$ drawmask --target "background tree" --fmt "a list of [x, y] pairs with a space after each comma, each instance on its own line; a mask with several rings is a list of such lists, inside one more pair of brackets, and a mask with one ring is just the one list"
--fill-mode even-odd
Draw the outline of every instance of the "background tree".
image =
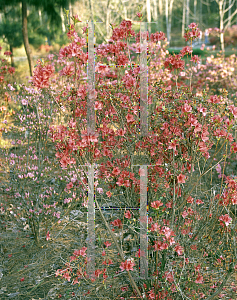
[[16, 6], [12, 6], [4, 9], [2, 21], [0, 24], [0, 36], [4, 36], [4, 42], [5, 42], [9, 45], [9, 49], [11, 52], [11, 65], [13, 68], [14, 64], [14, 58], [13, 60], [14, 52], [14, 48], [20, 47], [22, 45], [23, 41], [21, 31], [21, 21], [19, 17], [20, 13], [20, 7], [21, 6], [17, 5]]
[[[228, 3], [227, 4], [227, 0], [216, 0], [217, 3], [219, 7], [220, 27], [219, 25], [220, 33], [220, 39], [221, 49], [224, 53], [225, 49], [224, 44], [224, 33], [226, 30], [231, 24], [231, 22], [233, 18], [236, 14], [237, 13], [237, 9], [232, 13], [231, 14], [231, 10], [234, 5], [236, 1], [236, 0], [228, 1]], [[226, 13], [228, 13], [228, 18], [224, 19]]]
[[39, 10], [43, 13], [47, 14], [51, 26], [57, 26], [62, 27], [61, 8], [68, 9], [70, 4], [75, 2], [75, 0], [44, 0], [40, 1], [36, 0], [2, 0], [0, 5], [0, 9], [4, 11], [8, 7], [13, 7], [20, 4], [21, 6], [22, 27], [22, 31], [23, 41], [28, 61], [30, 72], [31, 77], [33, 73], [33, 67], [30, 48], [29, 42], [28, 25], [28, 13], [33, 7]]

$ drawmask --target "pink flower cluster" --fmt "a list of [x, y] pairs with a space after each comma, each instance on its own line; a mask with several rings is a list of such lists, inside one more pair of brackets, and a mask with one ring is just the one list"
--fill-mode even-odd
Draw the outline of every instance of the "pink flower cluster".
[[49, 79], [54, 75], [55, 69], [51, 64], [45, 65], [43, 64], [41, 60], [38, 60], [37, 62], [38, 64], [33, 72], [33, 82], [34, 86], [40, 89], [49, 87]]
[[170, 69], [168, 70], [172, 71], [176, 69], [178, 69], [183, 70], [184, 68], [184, 62], [181, 58], [181, 55], [179, 54], [177, 55], [169, 55], [169, 57], [165, 59], [164, 67]]
[[200, 37], [200, 31], [197, 24], [195, 23], [191, 23], [186, 30], [185, 34], [184, 35], [185, 40], [187, 41], [191, 41], [195, 40], [195, 39]]
[[113, 33], [111, 39], [112, 41], [116, 41], [126, 39], [129, 37], [133, 36], [134, 38], [135, 34], [134, 30], [131, 29], [132, 25], [132, 22], [128, 20], [123, 20], [121, 23], [119, 28], [117, 28], [113, 29]]

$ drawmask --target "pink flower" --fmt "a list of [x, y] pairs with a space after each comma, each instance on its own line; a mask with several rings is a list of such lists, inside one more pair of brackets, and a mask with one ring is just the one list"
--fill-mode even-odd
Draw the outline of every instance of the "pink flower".
[[67, 184], [66, 187], [67, 189], [71, 189], [73, 187], [73, 183], [71, 182]]
[[113, 194], [109, 191], [105, 193], [107, 194], [106, 195], [110, 198], [112, 195]]
[[9, 56], [13, 55], [12, 54], [12, 52], [10, 51], [6, 51], [5, 50], [4, 55]]
[[48, 230], [46, 237], [47, 242], [50, 238], [50, 235]]
[[162, 229], [163, 232], [167, 240], [168, 240], [173, 236], [175, 236], [175, 234], [173, 230], [172, 230], [168, 227], [164, 226]]
[[200, 199], [197, 199], [196, 202], [198, 205], [201, 204], [205, 203]]
[[63, 277], [69, 281], [70, 281], [71, 277], [68, 272], [67, 272], [63, 274]]
[[135, 15], [139, 17], [137, 18], [141, 18], [142, 17], [142, 13], [139, 12]]
[[126, 211], [125, 216], [128, 220], [129, 219], [131, 218], [131, 214], [130, 211]]
[[112, 222], [111, 223], [112, 225], [120, 228], [122, 227], [122, 223], [120, 219], [117, 219]]
[[192, 62], [196, 63], [200, 63], [200, 58], [196, 55], [194, 55], [191, 59]]
[[232, 219], [228, 214], [226, 214], [219, 217], [220, 222], [221, 221], [224, 222], [227, 227], [230, 223], [231, 223]]
[[22, 282], [25, 280], [23, 276], [20, 280]]
[[81, 256], [85, 257], [86, 255], [86, 253], [87, 247], [82, 247], [82, 248], [73, 252], [73, 255], [77, 256]]
[[180, 174], [177, 176], [178, 182], [179, 183], [185, 183], [185, 180], [186, 176], [182, 174]]
[[133, 115], [129, 114], [127, 114], [126, 118], [128, 123], [130, 123], [134, 121], [134, 119]]
[[158, 200], [156, 201], [155, 201], [151, 203], [151, 207], [155, 208], [156, 209], [163, 205], [164, 204], [160, 201]]
[[112, 245], [111, 244], [111, 243], [107, 241], [105, 242], [104, 243], [107, 248]]
[[129, 271], [129, 270], [133, 271], [133, 266], [135, 266], [135, 263], [133, 262], [129, 259], [124, 262], [122, 262], [119, 268], [123, 271], [125, 270]]
[[112, 172], [112, 174], [116, 175], [116, 176], [120, 173], [120, 169], [117, 167], [115, 167]]
[[178, 255], [182, 255], [184, 250], [183, 249], [180, 245], [177, 245], [174, 249], [177, 253]]
[[195, 283], [202, 284], [203, 282], [203, 276], [201, 276], [200, 273], [195, 281]]
[[180, 52], [180, 53], [182, 56], [187, 55], [192, 53], [194, 51], [190, 48], [192, 47], [187, 46], [183, 47], [183, 48]]
[[28, 101], [26, 99], [22, 99], [21, 101], [22, 105], [27, 105]]

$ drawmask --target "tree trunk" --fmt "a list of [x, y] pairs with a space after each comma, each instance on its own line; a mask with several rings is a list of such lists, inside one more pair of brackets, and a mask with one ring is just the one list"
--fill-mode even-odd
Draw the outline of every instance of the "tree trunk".
[[169, 15], [168, 4], [168, 0], [166, 0], [166, 10], [165, 8], [166, 16], [166, 25], [167, 35], [167, 39], [170, 43], [170, 39], [169, 24]]
[[200, 16], [199, 14], [200, 18], [200, 21], [199, 21], [201, 25], [202, 21], [202, 1], [200, 1]]
[[229, 18], [228, 23], [228, 27], [231, 27], [231, 8], [232, 0], [229, 0], [229, 4], [228, 17]]
[[194, 0], [194, 21], [196, 24], [197, 20], [197, 0]]
[[167, 38], [170, 43], [171, 37], [171, 32], [172, 16], [172, 12], [173, 4], [174, 0], [166, 0], [166, 22], [167, 34]]
[[220, 39], [221, 49], [224, 54], [225, 49], [224, 48], [224, 31], [223, 33], [224, 29], [224, 19], [223, 4], [223, 0], [219, 1], [219, 8], [220, 24]]
[[163, 13], [163, 0], [159, 0], [159, 15], [161, 15], [162, 17]]
[[158, 22], [157, 7], [157, 0], [153, 0], [153, 12], [152, 10], [153, 21], [156, 22], [156, 27], [155, 31], [159, 30], [158, 29]]
[[62, 32], [65, 33], [66, 32], [65, 21], [62, 7], [61, 6], [60, 13], [62, 21]]
[[13, 48], [11, 44], [10, 46], [10, 50], [11, 54], [10, 59], [11, 57], [11, 67], [14, 67], [14, 63], [13, 52]]
[[186, 26], [185, 21], [185, 0], [183, 0], [183, 10], [182, 25], [182, 37], [184, 37], [185, 31], [184, 33], [185, 30], [185, 26], [186, 28], [185, 24]]
[[189, 0], [187, 0], [186, 9], [186, 17], [187, 27], [189, 24]]
[[106, 14], [106, 41], [108, 41], [110, 37], [111, 33], [110, 35], [110, 25], [109, 27], [110, 23], [110, 7], [109, 9], [110, 0], [107, 1]]
[[23, 40], [26, 53], [28, 61], [29, 66], [30, 76], [34, 75], [33, 74], [32, 72], [33, 70], [33, 66], [32, 61], [31, 54], [28, 37], [27, 22], [27, 6], [25, 0], [22, 0], [22, 28]]
[[149, 32], [151, 32], [151, 9], [150, 0], [148, 0], [146, 1], [147, 7], [147, 20], [148, 24]]

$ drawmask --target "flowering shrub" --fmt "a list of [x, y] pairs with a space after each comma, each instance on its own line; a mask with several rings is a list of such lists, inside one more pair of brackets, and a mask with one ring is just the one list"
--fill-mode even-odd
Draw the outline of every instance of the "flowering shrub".
[[[226, 175], [226, 165], [237, 151], [234, 129], [236, 125], [237, 109], [226, 93], [212, 94], [198, 90], [198, 83], [193, 75], [194, 88], [179, 79], [178, 69], [190, 75], [190, 84], [193, 70], [189, 74], [182, 57], [192, 52], [192, 47], [185, 47], [178, 56], [170, 57], [165, 49], [165, 37], [163, 33], [147, 34], [149, 67], [148, 95], [149, 113], [149, 132], [145, 137], [140, 134], [139, 102], [140, 68], [133, 62], [129, 69], [130, 51], [141, 53], [139, 34], [135, 35], [130, 21], [123, 21], [119, 27], [114, 29], [112, 37], [108, 44], [99, 46], [96, 52], [99, 61], [95, 64], [95, 110], [96, 132], [93, 136], [87, 130], [87, 92], [90, 85], [82, 80], [86, 77], [84, 69], [88, 58], [85, 52], [86, 39], [78, 37], [75, 27], [71, 25], [68, 32], [70, 44], [60, 50], [58, 57], [50, 56], [48, 61], [38, 64], [34, 73], [33, 83], [38, 91], [25, 89], [21, 104], [31, 117], [19, 116], [23, 124], [40, 145], [50, 137], [55, 146], [55, 155], [65, 177], [63, 184], [64, 195], [54, 204], [54, 194], [60, 192], [56, 184], [46, 190], [47, 178], [43, 173], [42, 164], [49, 160], [32, 148], [28, 159], [40, 160], [40, 168], [33, 162], [16, 177], [11, 178], [15, 199], [22, 197], [20, 180], [26, 181], [25, 186], [30, 187], [41, 180], [41, 190], [36, 194], [24, 195], [24, 207], [27, 217], [35, 220], [35, 224], [40, 224], [40, 216], [54, 216], [57, 221], [59, 212], [74, 205], [89, 208], [87, 193], [89, 186], [87, 165], [95, 163], [94, 179], [96, 212], [95, 267], [93, 274], [88, 273], [88, 266], [92, 261], [89, 253], [90, 242], [74, 250], [63, 268], [57, 270], [55, 275], [70, 284], [85, 297], [111, 297], [121, 299], [136, 297], [148, 299], [205, 298], [220, 294], [236, 266], [235, 247], [236, 218], [233, 212], [236, 204], [237, 179], [231, 174]], [[142, 235], [141, 223], [145, 223], [139, 214], [141, 176], [145, 175], [140, 165], [147, 165], [148, 180], [147, 185], [148, 238], [147, 253], [142, 252], [139, 239]], [[53, 104], [67, 112], [62, 125], [47, 121], [47, 116], [53, 118]], [[196, 24], [191, 24], [186, 33], [186, 39], [192, 40], [200, 35]], [[50, 228], [46, 224], [44, 238], [49, 244], [53, 238]], [[148, 274], [143, 278], [141, 264], [145, 257], [148, 261]], [[8, 160], [10, 166], [15, 165], [15, 159], [22, 159], [10, 153]], [[128, 39], [136, 36], [136, 44], [128, 48]], [[198, 64], [199, 57], [191, 56], [191, 63]], [[215, 168], [221, 176], [213, 183]], [[110, 63], [120, 64], [121, 68], [114, 68]], [[33, 127], [33, 119], [37, 119], [37, 126]], [[107, 207], [112, 208], [112, 212], [105, 211]], [[123, 71], [125, 65], [128, 69]]]
[[[10, 104], [11, 100], [11, 96], [10, 95], [6, 90], [6, 86], [12, 83], [14, 79], [15, 68], [11, 67], [8, 61], [4, 58], [0, 58], [0, 145], [1, 143], [2, 132], [6, 132], [4, 131], [7, 130], [7, 124], [11, 115], [14, 114], [14, 111]], [[4, 54], [6, 56], [10, 56], [11, 52], [9, 51], [5, 51]], [[2, 49], [0, 45], [0, 54]]]
[[[123, 75], [119, 70], [110, 73], [108, 66], [102, 66], [98, 63], [96, 67], [96, 136], [86, 136], [86, 84], [72, 84], [73, 88], [63, 92], [56, 100], [60, 100], [63, 95], [64, 105], [75, 103], [68, 126], [52, 127], [51, 134], [53, 141], [57, 143], [57, 156], [62, 168], [75, 168], [78, 157], [82, 163], [93, 161], [100, 164], [98, 176], [101, 191], [107, 190], [106, 195], [112, 199], [119, 199], [122, 190], [123, 197], [120, 201], [120, 206], [136, 206], [139, 202], [139, 172], [135, 171], [131, 165], [131, 159], [139, 159], [142, 154], [153, 168], [149, 168], [148, 194], [151, 198], [149, 202], [149, 275], [151, 279], [145, 280], [145, 284], [141, 285], [142, 281], [137, 278], [135, 284], [130, 277], [130, 271], [138, 275], [138, 258], [145, 255], [137, 249], [136, 256], [127, 251], [125, 257], [119, 252], [122, 260], [113, 261], [110, 257], [105, 258], [107, 250], [101, 248], [101, 257], [97, 257], [96, 263], [113, 267], [128, 272], [131, 286], [121, 288], [124, 295], [131, 295], [130, 287], [134, 289], [133, 294], [142, 294], [149, 299], [173, 299], [177, 293], [191, 298], [198, 294], [202, 298], [212, 294], [211, 286], [216, 279], [213, 272], [215, 268], [222, 269], [212, 254], [213, 249], [221, 252], [229, 271], [225, 274], [226, 281], [233, 270], [236, 258], [230, 256], [232, 246], [224, 243], [220, 240], [227, 237], [229, 231], [234, 232], [235, 226], [229, 212], [235, 200], [224, 203], [228, 213], [224, 215], [218, 212], [213, 215], [212, 210], [222, 204], [220, 194], [216, 195], [210, 207], [210, 201], [213, 197], [212, 190], [208, 193], [193, 191], [208, 175], [217, 164], [212, 164], [218, 153], [225, 149], [225, 155], [220, 159], [226, 161], [236, 149], [232, 128], [236, 121], [237, 109], [225, 95], [206, 95], [198, 96], [188, 94], [185, 87], [173, 91], [162, 86], [158, 88], [154, 85], [149, 87], [148, 103], [152, 104], [153, 110], [150, 114], [150, 136], [140, 137], [136, 134], [139, 127], [138, 77], [140, 68], [133, 67]], [[120, 52], [126, 49], [127, 44], [121, 41], [135, 34], [131, 29], [131, 22], [124, 21], [119, 28], [114, 29], [111, 40], [114, 44], [104, 45], [97, 50], [97, 55], [124, 66], [130, 58]], [[66, 268], [55, 273], [76, 284], [83, 278], [90, 279], [85, 267], [88, 262], [87, 257], [78, 259], [75, 251]], [[131, 220], [127, 214], [110, 222], [113, 232], [136, 234], [128, 229], [137, 227], [138, 215], [134, 212], [135, 218]], [[185, 47], [180, 54], [163, 60], [163, 66], [171, 72], [175, 69], [184, 69], [184, 62], [181, 57], [190, 53], [192, 49]], [[112, 284], [113, 270], [106, 268], [96, 269], [91, 281], [95, 286]], [[186, 38], [191, 40], [199, 36], [198, 27], [192, 23], [186, 33]], [[80, 72], [78, 67], [68, 73], [60, 72], [61, 76], [75, 76], [75, 71]], [[73, 62], [78, 65], [80, 53], [79, 48]], [[199, 57], [193, 56], [190, 61], [199, 64]], [[210, 234], [214, 231], [220, 233], [220, 238], [215, 238]], [[232, 178], [232, 185], [235, 195], [236, 179]], [[164, 37], [162, 33], [157, 33], [157, 42]], [[67, 59], [67, 54], [61, 51], [61, 59]], [[223, 196], [223, 179], [222, 175], [220, 189]], [[216, 284], [216, 289], [221, 291], [221, 282]], [[74, 42], [79, 38], [73, 30]], [[223, 255], [228, 248], [229, 257]], [[108, 86], [109, 78], [115, 79]], [[109, 225], [105, 220], [105, 228], [109, 229]], [[70, 189], [75, 188], [71, 182]], [[96, 202], [100, 207], [102, 202]], [[100, 274], [104, 274], [100, 281]], [[126, 241], [121, 240], [124, 246]], [[76, 275], [73, 270], [77, 270]]]

